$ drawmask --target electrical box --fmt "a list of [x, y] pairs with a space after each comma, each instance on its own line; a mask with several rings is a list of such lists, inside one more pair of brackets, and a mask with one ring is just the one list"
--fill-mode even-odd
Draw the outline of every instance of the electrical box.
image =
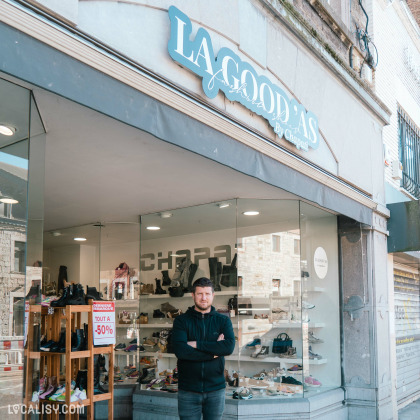
[[400, 161], [399, 160], [396, 160], [392, 161], [392, 178], [396, 180], [401, 180], [402, 178], [402, 173], [403, 167]]

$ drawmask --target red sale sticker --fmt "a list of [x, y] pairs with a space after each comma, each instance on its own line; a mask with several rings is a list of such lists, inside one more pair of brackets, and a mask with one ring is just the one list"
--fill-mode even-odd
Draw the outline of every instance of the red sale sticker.
[[99, 301], [94, 301], [92, 310], [93, 312], [93, 339], [94, 345], [101, 345], [114, 344], [116, 343], [115, 332], [115, 302]]

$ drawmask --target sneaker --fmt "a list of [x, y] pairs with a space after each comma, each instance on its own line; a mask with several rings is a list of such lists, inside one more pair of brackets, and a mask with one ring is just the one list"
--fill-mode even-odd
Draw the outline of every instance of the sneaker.
[[137, 338], [135, 338], [131, 341], [130, 342], [129, 344], [137, 344]]
[[295, 364], [295, 365], [288, 369], [286, 370], [289, 372], [295, 372], [302, 371], [302, 365], [298, 364]]
[[126, 348], [123, 350], [126, 352], [132, 352], [137, 350], [138, 346], [135, 344], [131, 344], [133, 345], [130, 345]]
[[325, 342], [324, 341], [314, 336], [314, 335], [313, 331], [309, 331], [308, 334], [308, 342], [314, 344], [321, 343]]
[[140, 383], [143, 384], [148, 384], [155, 379], [155, 374], [156, 376], [155, 369], [153, 368], [149, 369], [148, 368], [147, 374], [144, 378], [140, 380]]
[[148, 338], [143, 341], [143, 346], [146, 347], [153, 347], [157, 344], [154, 341]]
[[315, 308], [315, 305], [311, 303], [304, 301], [302, 301], [302, 309], [311, 309]]
[[320, 382], [315, 378], [311, 377], [313, 376], [309, 376], [305, 378], [305, 384], [308, 386], [314, 387], [318, 387], [322, 386], [321, 382]]
[[253, 376], [253, 379], [262, 380], [266, 378], [268, 374], [265, 370], [263, 370], [257, 374]]
[[256, 345], [255, 347], [256, 349], [250, 356], [255, 358], [265, 356], [269, 354], [269, 347], [267, 346]]
[[302, 385], [302, 383], [294, 378], [290, 376], [287, 376], [282, 378], [282, 383], [289, 384], [298, 385]]
[[71, 402], [75, 402], [80, 401], [87, 399], [86, 391], [85, 390], [81, 390], [78, 388], [76, 388], [72, 396], [71, 397]]
[[32, 395], [31, 401], [35, 403], [39, 401], [39, 392], [35, 391], [34, 391]]
[[309, 358], [312, 359], [322, 359], [322, 356], [313, 352], [311, 346], [309, 346], [308, 350]]
[[266, 389], [266, 391], [267, 395], [272, 396], [282, 395], [280, 391], [277, 387], [273, 386]]
[[165, 384], [165, 379], [161, 378], [162, 379], [158, 379], [149, 387], [153, 390], [161, 390]]
[[58, 387], [54, 394], [51, 395], [48, 399], [52, 401], [56, 401], [58, 397], [62, 395], [65, 391], [65, 385], [62, 385]]
[[126, 347], [127, 346], [123, 343], [119, 343], [119, 344], [115, 346], [115, 350], [124, 350]]
[[[61, 395], [56, 398], [56, 401], [65, 401], [66, 399], [66, 394], [64, 391]], [[75, 393], [75, 392], [76, 391], [72, 390], [71, 389], [70, 399], [71, 401], [73, 397]], [[76, 400], [77, 402], [77, 397]]]
[[261, 339], [257, 337], [256, 336], [253, 341], [247, 344], [246, 347], [255, 347], [257, 345], [261, 345]]

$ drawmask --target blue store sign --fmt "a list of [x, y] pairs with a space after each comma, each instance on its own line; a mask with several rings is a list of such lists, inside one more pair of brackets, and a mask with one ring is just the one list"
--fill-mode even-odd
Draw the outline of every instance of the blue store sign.
[[203, 90], [210, 99], [215, 98], [220, 89], [229, 100], [239, 102], [252, 111], [266, 119], [279, 137], [283, 137], [300, 149], [307, 151], [309, 147], [318, 148], [319, 140], [318, 120], [314, 114], [306, 109], [294, 99], [290, 100], [284, 91], [264, 76], [258, 75], [252, 66], [244, 61], [231, 50], [227, 48], [221, 48], [216, 59], [209, 33], [203, 28], [199, 29], [194, 40], [190, 40], [192, 29], [191, 20], [176, 7], [172, 6], [168, 9], [171, 23], [171, 35], [168, 45], [168, 51], [172, 58], [198, 75], [202, 77]]

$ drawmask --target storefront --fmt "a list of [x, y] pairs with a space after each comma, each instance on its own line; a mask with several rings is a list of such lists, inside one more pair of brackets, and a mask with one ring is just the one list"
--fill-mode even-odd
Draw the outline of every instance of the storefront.
[[[21, 90], [27, 96], [26, 125], [14, 126], [16, 135], [26, 126], [26, 135], [7, 142], [5, 165], [11, 165], [13, 155], [25, 160], [30, 176], [12, 175], [24, 180], [29, 199], [20, 218], [25, 239], [14, 238], [15, 259], [21, 256], [19, 244], [26, 241], [26, 290], [18, 289], [24, 295], [42, 279], [42, 291], [56, 290], [60, 266], [66, 267], [68, 281], [96, 288], [109, 298], [115, 298], [117, 347], [115, 354], [114, 415], [119, 418], [176, 418], [176, 393], [146, 390], [147, 382], [137, 385], [137, 375], [127, 379], [127, 366], [152, 375], [175, 368], [175, 355], [157, 346], [159, 333], [170, 328], [173, 319], [152, 316], [185, 309], [191, 304], [187, 292], [181, 297], [170, 297], [162, 270], [173, 280], [177, 266], [186, 259], [196, 267], [192, 279], [207, 275], [217, 283], [215, 308], [231, 317], [237, 340], [234, 353], [226, 359], [228, 381], [238, 375], [238, 384], [250, 389], [252, 400], [232, 399], [234, 388], [227, 387], [226, 418], [244, 418], [265, 413], [267, 418], [297, 418], [348, 419], [363, 413], [364, 418], [392, 418], [392, 400], [388, 377], [390, 352], [383, 345], [389, 341], [388, 319], [376, 315], [387, 310], [387, 287], [377, 280], [386, 277], [386, 209], [383, 205], [381, 126], [387, 121], [386, 111], [348, 75], [302, 45], [276, 13], [250, 2], [242, 9], [227, 5], [226, 17], [204, 13], [205, 5], [174, 8], [106, 2], [82, 2], [79, 9], [79, 32], [11, 3], [2, 2], [1, 81], [14, 99]], [[290, 338], [290, 351], [273, 354], [274, 339], [283, 332]], [[37, 385], [43, 364], [36, 360], [25, 373], [26, 381]], [[108, 404], [98, 404], [94, 418], [107, 418]], [[248, 345], [257, 337], [261, 342], [262, 355]], [[264, 46], [255, 42], [252, 31], [263, 32]], [[126, 273], [124, 282], [115, 282], [118, 266]], [[25, 157], [14, 145], [28, 144]], [[236, 12], [240, 15], [234, 26], [228, 17]], [[12, 106], [11, 101], [3, 101], [2, 112]], [[7, 221], [18, 219], [13, 207]], [[144, 349], [129, 346], [135, 338]], [[126, 31], [115, 34], [122, 21]]]

